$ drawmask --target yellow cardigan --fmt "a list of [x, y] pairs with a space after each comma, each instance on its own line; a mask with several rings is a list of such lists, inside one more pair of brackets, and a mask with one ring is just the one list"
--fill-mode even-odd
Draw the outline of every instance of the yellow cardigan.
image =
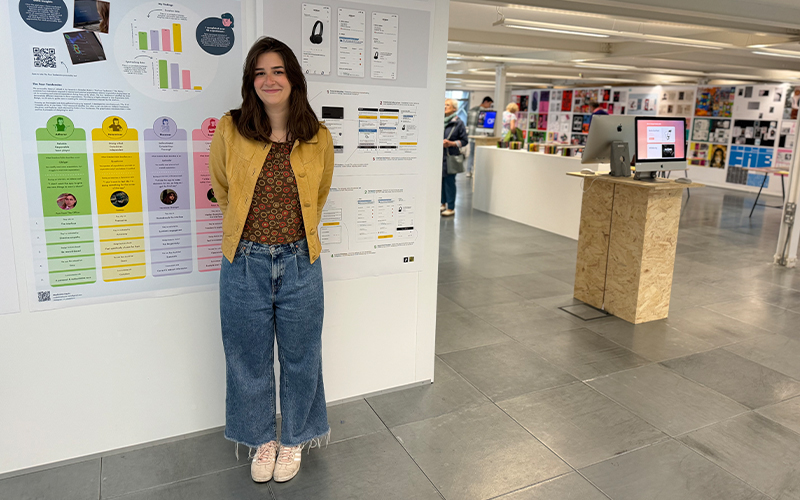
[[[249, 212], [257, 180], [270, 150], [271, 144], [251, 140], [239, 135], [230, 115], [226, 114], [218, 123], [211, 145], [209, 170], [214, 193], [223, 215], [223, 233], [222, 250], [225, 257], [232, 263], [239, 242], [246, 218]], [[296, 179], [311, 263], [319, 257], [321, 246], [317, 232], [323, 208], [329, 193], [334, 166], [334, 153], [331, 135], [325, 125], [321, 124], [318, 133], [308, 142], [295, 141], [290, 157], [290, 163]]]

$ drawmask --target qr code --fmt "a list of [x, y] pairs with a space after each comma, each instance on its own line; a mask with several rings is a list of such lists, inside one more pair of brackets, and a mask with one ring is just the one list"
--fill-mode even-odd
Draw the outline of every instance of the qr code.
[[49, 291], [41, 291], [39, 292], [38, 293], [38, 302], [44, 302], [51, 301], [51, 292]]
[[47, 48], [33, 47], [33, 59], [34, 67], [41, 68], [56, 68], [57, 66], [56, 53], [55, 48]]

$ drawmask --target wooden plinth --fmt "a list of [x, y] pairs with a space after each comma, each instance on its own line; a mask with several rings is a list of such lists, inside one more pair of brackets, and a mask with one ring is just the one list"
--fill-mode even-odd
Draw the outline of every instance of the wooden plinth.
[[606, 175], [568, 174], [584, 177], [584, 182], [574, 294], [575, 298], [634, 324], [666, 318], [668, 314], [683, 189], [689, 187], [702, 187], [702, 184], [680, 184], [666, 179], [648, 183], [626, 178], [617, 178]]

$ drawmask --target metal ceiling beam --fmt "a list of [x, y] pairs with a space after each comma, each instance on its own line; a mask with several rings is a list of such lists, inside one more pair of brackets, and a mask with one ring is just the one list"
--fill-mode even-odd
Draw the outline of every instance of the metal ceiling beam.
[[494, 31], [482, 31], [450, 28], [448, 37], [449, 41], [497, 46], [511, 46], [521, 48], [555, 50], [573, 52], [604, 53], [609, 50], [608, 43], [603, 43], [571, 40], [560, 38], [532, 36]]
[[760, 32], [781, 35], [799, 35], [798, 20], [800, 20], [800, 3], [777, 0], [762, 0], [758, 2], [747, 0], [671, 0], [667, 2], [660, 0], [516, 0], [512, 3], [482, 0], [459, 0], [463, 3], [467, 3], [505, 7], [528, 6], [580, 13], [591, 13], [624, 19], [631, 19], [689, 24], [753, 33]]

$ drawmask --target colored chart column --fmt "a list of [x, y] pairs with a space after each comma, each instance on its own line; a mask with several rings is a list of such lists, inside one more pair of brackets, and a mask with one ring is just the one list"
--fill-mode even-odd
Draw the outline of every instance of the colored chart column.
[[50, 285], [54, 287], [95, 283], [97, 277], [93, 230], [89, 171], [85, 131], [74, 127], [73, 123], [68, 117], [56, 115], [50, 119], [45, 128], [37, 129], [36, 134], [45, 231], [45, 241], [47, 248], [47, 263]]
[[146, 272], [142, 193], [140, 177], [140, 162], [138, 146], [138, 132], [134, 129], [129, 129], [125, 121], [117, 116], [111, 116], [104, 121], [101, 128], [92, 130], [94, 156], [95, 182], [100, 232], [102, 275], [104, 281], [109, 282], [145, 278]]
[[222, 230], [222, 214], [217, 203], [210, 180], [209, 167], [210, 145], [218, 122], [217, 118], [208, 118], [203, 123], [200, 129], [193, 130], [193, 147], [196, 217], [196, 226], [198, 262], [199, 272], [219, 271], [221, 265], [222, 253], [221, 248], [223, 231]]
[[151, 262], [152, 275], [156, 277], [191, 273], [193, 269], [193, 249], [192, 240], [188, 139], [186, 130], [179, 129], [175, 121], [169, 117], [163, 116], [156, 120], [152, 129], [144, 130], [145, 154], [145, 164], [147, 184]]

